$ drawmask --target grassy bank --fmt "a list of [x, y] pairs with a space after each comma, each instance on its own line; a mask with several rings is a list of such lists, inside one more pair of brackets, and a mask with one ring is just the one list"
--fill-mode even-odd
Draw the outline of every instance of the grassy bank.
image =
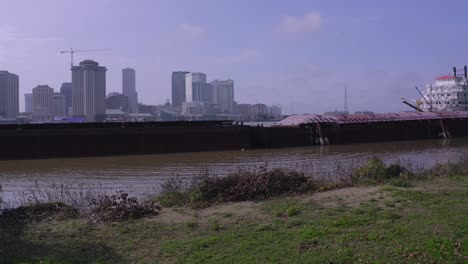
[[0, 263], [7, 263], [136, 263], [322, 263], [326, 262], [343, 263], [357, 262], [404, 263], [467, 263], [467, 249], [468, 217], [465, 207], [468, 203], [468, 176], [448, 176], [430, 179], [405, 181], [412, 187], [401, 188], [390, 185], [370, 185], [337, 189], [331, 191], [274, 197], [266, 200], [229, 203], [220, 203], [211, 207], [194, 209], [187, 207], [163, 208], [157, 216], [116, 222], [93, 222], [86, 218], [72, 219], [48, 215], [41, 219], [11, 223], [2, 222], [0, 229]]

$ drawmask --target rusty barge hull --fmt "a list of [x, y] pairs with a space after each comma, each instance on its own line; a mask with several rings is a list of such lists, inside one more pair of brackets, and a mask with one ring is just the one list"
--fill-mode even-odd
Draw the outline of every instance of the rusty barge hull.
[[351, 115], [328, 116], [326, 115], [303, 115], [291, 116], [279, 122], [278, 127], [302, 127], [310, 130], [311, 140], [311, 145], [320, 144], [342, 144], [385, 141], [393, 141], [442, 138], [461, 137], [468, 137], [468, 112], [423, 113], [413, 112], [405, 112], [403, 113], [379, 114]]

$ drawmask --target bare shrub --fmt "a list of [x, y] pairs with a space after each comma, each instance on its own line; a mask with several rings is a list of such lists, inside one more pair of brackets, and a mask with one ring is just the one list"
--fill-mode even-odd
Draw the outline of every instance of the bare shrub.
[[[303, 192], [311, 189], [313, 182], [302, 173], [280, 169], [273, 169], [269, 170], [266, 164], [251, 170], [239, 170], [226, 176], [222, 177], [210, 174], [208, 170], [204, 169], [194, 176], [187, 188], [181, 188], [179, 184], [176, 189], [172, 183], [164, 185], [162, 194], [156, 199], [164, 206], [177, 206], [188, 205], [194, 207], [203, 207], [220, 202], [230, 202], [263, 199], [283, 194]], [[170, 186], [166, 190], [164, 186]]]
[[94, 198], [91, 205], [92, 207], [92, 212], [91, 219], [96, 222], [99, 221], [105, 222], [116, 221], [121, 221], [131, 219], [135, 219], [147, 216], [159, 215], [161, 208], [152, 201], [140, 202], [135, 197], [128, 197], [128, 193], [119, 190], [115, 195], [105, 195], [95, 199]]

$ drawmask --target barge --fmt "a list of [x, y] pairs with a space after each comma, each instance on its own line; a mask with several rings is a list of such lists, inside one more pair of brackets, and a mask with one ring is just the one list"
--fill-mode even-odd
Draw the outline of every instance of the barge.
[[148, 122], [69, 123], [33, 124], [20, 124], [0, 125], [0, 160], [19, 159], [124, 155], [156, 154], [165, 153], [235, 150], [263, 148], [295, 147], [332, 144], [344, 144], [370, 142], [427, 139], [435, 138], [468, 137], [468, 112], [444, 112], [440, 113], [414, 112], [404, 112], [391, 114], [370, 114], [331, 116], [327, 115], [297, 115], [288, 117], [272, 127], [248, 126], [230, 121], [194, 121]]

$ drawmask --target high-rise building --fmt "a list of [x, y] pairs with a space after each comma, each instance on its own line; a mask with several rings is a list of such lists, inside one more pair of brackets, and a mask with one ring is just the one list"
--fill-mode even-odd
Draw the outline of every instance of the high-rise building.
[[105, 119], [106, 113], [106, 68], [101, 66], [97, 62], [90, 60], [85, 60], [77, 66], [72, 67], [72, 110], [73, 116], [80, 117], [84, 117], [86, 121], [101, 121]]
[[66, 97], [61, 93], [55, 93], [53, 94], [52, 103], [52, 112], [54, 117], [64, 117], [67, 115], [66, 106]]
[[186, 101], [186, 75], [190, 72], [182, 71], [172, 72], [172, 106], [178, 107], [182, 106], [182, 103]]
[[38, 122], [47, 122], [53, 120], [53, 96], [54, 92], [52, 88], [47, 85], [39, 85], [32, 89], [33, 99], [33, 121]]
[[66, 115], [71, 115], [72, 111], [71, 109], [72, 107], [72, 83], [66, 82], [67, 83], [62, 83], [60, 90], [60, 92], [63, 96], [64, 94], [65, 99]]
[[271, 115], [275, 118], [281, 118], [282, 116], [282, 110], [281, 105], [272, 105], [271, 108]]
[[128, 97], [126, 95], [115, 92], [111, 93], [109, 93], [106, 98], [106, 103], [107, 109], [116, 109], [121, 110], [124, 112], [128, 111], [128, 107], [129, 103]]
[[230, 79], [228, 80], [222, 80], [220, 81], [216, 80], [212, 82], [213, 87], [213, 91], [214, 103], [219, 104], [221, 107], [222, 112], [233, 113], [234, 111], [234, 81]]
[[211, 103], [212, 105], [215, 101], [214, 96], [214, 88], [212, 83], [206, 83], [202, 86], [201, 95], [201, 101], [207, 103]]
[[138, 113], [138, 101], [136, 89], [136, 81], [135, 70], [131, 68], [127, 68], [122, 70], [122, 93], [128, 97], [128, 112], [131, 113]]
[[185, 83], [186, 87], [186, 102], [202, 102], [213, 103], [213, 85], [206, 83], [206, 74], [202, 73], [186, 73], [186, 79]]
[[7, 71], [0, 71], [0, 117], [9, 118], [16, 118], [19, 113], [19, 79], [18, 75], [10, 73]]
[[252, 105], [250, 104], [237, 104], [236, 109], [236, 113], [239, 114], [248, 116], [252, 114]]
[[31, 93], [26, 93], [25, 95], [24, 93], [25, 101], [25, 112], [30, 113], [34, 112], [33, 111], [33, 94]]
[[251, 107], [251, 109], [252, 115], [257, 116], [263, 116], [268, 115], [268, 107], [264, 104], [253, 104]]

